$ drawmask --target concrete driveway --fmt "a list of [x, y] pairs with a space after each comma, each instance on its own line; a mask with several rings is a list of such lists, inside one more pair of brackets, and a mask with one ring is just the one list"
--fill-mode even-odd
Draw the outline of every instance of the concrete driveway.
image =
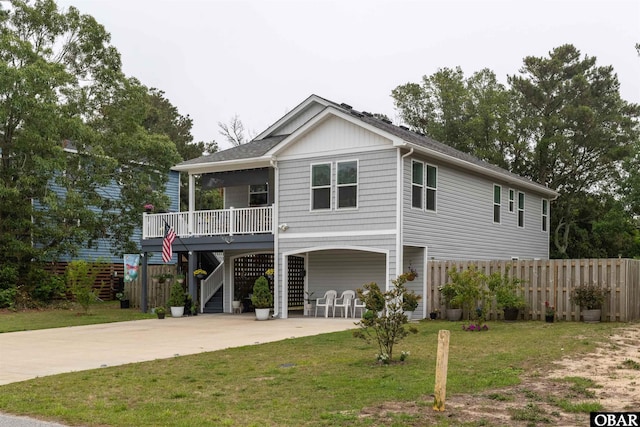
[[239, 315], [219, 314], [178, 318], [154, 319], [0, 334], [0, 385], [61, 373], [86, 370], [218, 350], [228, 348], [351, 329], [355, 328], [354, 319], [300, 317], [257, 321], [252, 313]]

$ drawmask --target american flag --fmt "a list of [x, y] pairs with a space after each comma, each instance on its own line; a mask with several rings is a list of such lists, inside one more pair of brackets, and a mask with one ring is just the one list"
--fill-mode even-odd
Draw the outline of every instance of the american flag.
[[165, 222], [165, 234], [162, 245], [162, 258], [163, 262], [167, 263], [171, 261], [173, 255], [172, 248], [173, 241], [176, 239], [176, 235], [174, 229]]

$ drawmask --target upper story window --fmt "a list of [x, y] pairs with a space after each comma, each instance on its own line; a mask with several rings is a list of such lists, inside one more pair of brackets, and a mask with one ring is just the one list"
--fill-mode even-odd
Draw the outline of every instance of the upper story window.
[[424, 176], [424, 165], [421, 161], [412, 160], [412, 207], [422, 209], [423, 207]]
[[525, 203], [525, 193], [521, 192], [518, 192], [518, 227], [524, 227]]
[[544, 199], [542, 199], [542, 209], [541, 213], [542, 217], [542, 226], [541, 231], [546, 232], [548, 228], [548, 200]]
[[432, 211], [436, 211], [436, 206], [437, 178], [437, 167], [430, 165], [426, 165], [426, 210]]
[[510, 213], [513, 213], [515, 210], [515, 190], [513, 189], [509, 189], [509, 203], [508, 208]]
[[493, 223], [501, 223], [501, 185], [494, 185], [493, 190]]
[[249, 185], [249, 207], [266, 206], [268, 203], [268, 184], [262, 184], [260, 185]]
[[337, 185], [337, 208], [353, 208], [357, 207], [358, 171], [358, 162], [356, 160], [352, 161], [337, 162], [337, 177], [336, 181]]
[[325, 163], [323, 164], [315, 164], [311, 165], [311, 209], [314, 210], [331, 209], [331, 163]]

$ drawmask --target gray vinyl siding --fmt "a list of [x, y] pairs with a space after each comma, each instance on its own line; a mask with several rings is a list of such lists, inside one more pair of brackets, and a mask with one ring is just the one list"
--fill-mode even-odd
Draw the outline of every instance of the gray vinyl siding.
[[376, 282], [384, 291], [386, 270], [386, 254], [347, 250], [333, 250], [331, 251], [321, 251], [309, 253], [307, 276], [308, 289], [314, 293], [314, 298], [322, 297], [327, 290], [337, 290], [338, 296], [345, 290], [355, 290], [363, 287], [365, 283]]
[[[339, 156], [324, 156], [301, 160], [289, 160], [280, 162], [279, 222], [288, 224], [291, 233], [334, 231], [350, 231], [383, 230], [396, 228], [396, 150], [390, 149], [354, 154], [347, 154]], [[336, 209], [336, 161], [358, 160], [358, 194], [357, 209]], [[311, 164], [332, 163], [331, 179], [332, 183], [331, 195], [332, 209], [311, 211], [310, 199], [311, 195], [310, 182]]]
[[[541, 232], [541, 196], [532, 192], [524, 190], [515, 185], [490, 179], [423, 158], [415, 158], [438, 167], [437, 186], [437, 212], [427, 212], [411, 207], [411, 159], [405, 160], [404, 167], [403, 208], [404, 212], [403, 229], [404, 244], [427, 246], [429, 257], [435, 259], [508, 259], [512, 257], [527, 258], [548, 258], [549, 232]], [[525, 228], [517, 227], [517, 210], [512, 213], [508, 212], [508, 191], [509, 187], [525, 193]], [[502, 206], [500, 223], [493, 223], [493, 187], [500, 184], [503, 190], [501, 196]]]

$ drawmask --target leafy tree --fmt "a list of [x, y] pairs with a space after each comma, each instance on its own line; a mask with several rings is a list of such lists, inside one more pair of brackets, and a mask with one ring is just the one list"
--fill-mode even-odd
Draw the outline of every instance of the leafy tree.
[[[120, 55], [110, 43], [110, 35], [90, 16], [81, 14], [73, 7], [61, 12], [53, 0], [22, 1], [14, 0], [0, 15], [0, 166], [0, 259], [19, 267], [19, 282], [25, 280], [33, 260], [54, 260], [62, 254], [75, 255], [79, 247], [93, 245], [98, 238], [110, 239], [121, 252], [132, 250], [136, 245], [130, 239], [133, 228], [141, 223], [141, 205], [150, 202], [160, 206], [169, 202], [163, 195], [167, 169], [179, 160], [174, 144], [167, 136], [145, 130], [143, 123], [147, 113], [147, 89], [133, 78], [126, 78], [121, 70]], [[117, 182], [120, 195], [106, 194], [104, 187]]]
[[605, 191], [615, 185], [623, 160], [631, 154], [631, 148], [638, 137], [637, 119], [640, 115], [640, 106], [626, 102], [620, 98], [618, 80], [611, 66], [597, 66], [595, 57], [582, 56], [573, 45], [563, 45], [551, 51], [548, 58], [526, 57], [519, 76], [511, 76], [509, 80], [523, 114], [518, 128], [528, 147], [526, 167], [520, 172], [539, 182], [559, 191], [562, 197], [554, 204], [553, 227], [556, 256], [569, 256], [568, 246], [571, 229], [580, 220], [575, 214], [583, 194]]

